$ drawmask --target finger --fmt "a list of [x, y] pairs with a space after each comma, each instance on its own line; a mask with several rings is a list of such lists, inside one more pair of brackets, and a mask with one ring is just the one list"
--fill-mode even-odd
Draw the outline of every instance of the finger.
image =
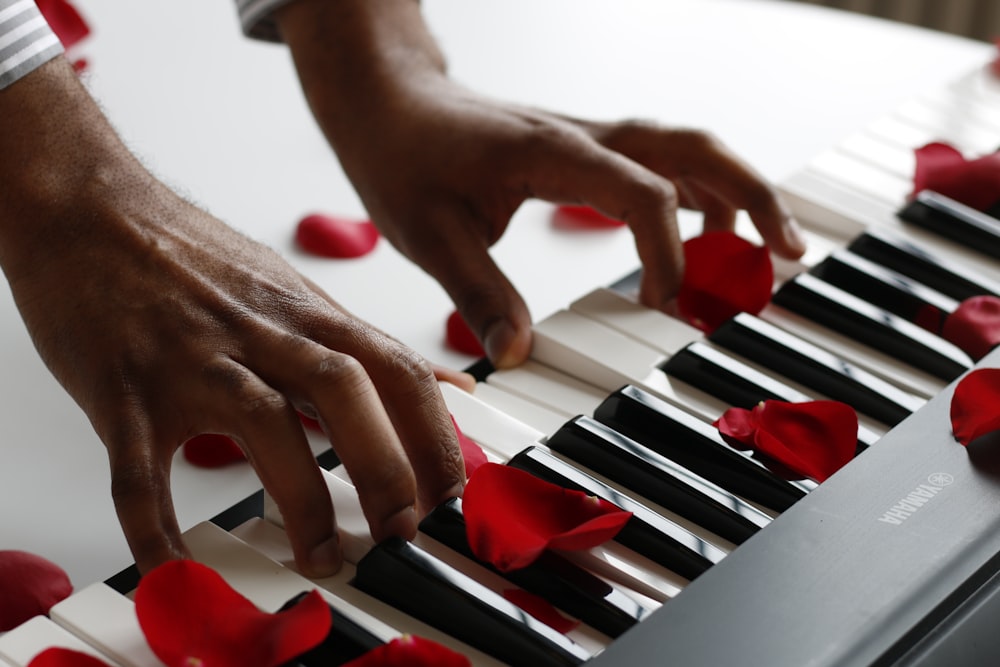
[[205, 404], [212, 405], [217, 423], [208, 422], [214, 430], [230, 436], [242, 446], [265, 489], [278, 505], [298, 566], [307, 576], [318, 577], [328, 576], [340, 569], [341, 557], [335, 525], [335, 517], [328, 489], [306, 439], [295, 410], [287, 399], [254, 373], [235, 361], [228, 360], [207, 371], [209, 396], [205, 398]]
[[748, 164], [735, 155], [723, 144], [705, 132], [689, 130], [666, 130], [640, 121], [614, 124], [580, 123], [592, 136], [609, 148], [627, 155], [667, 178], [678, 178], [689, 181], [723, 201], [732, 208], [746, 210], [766, 243], [779, 255], [795, 259], [805, 252], [805, 244], [800, 229], [773, 187]]
[[546, 200], [584, 202], [609, 216], [626, 222], [633, 233], [638, 254], [644, 268], [640, 291], [640, 300], [651, 307], [660, 308], [668, 304], [679, 288], [683, 272], [683, 253], [676, 220], [678, 194], [674, 186], [666, 179], [624, 156], [601, 145], [582, 132], [563, 132], [550, 141], [540, 143], [527, 157], [525, 164], [526, 180], [533, 194]]
[[431, 364], [432, 371], [436, 380], [440, 382], [445, 382], [453, 385], [471, 394], [475, 390], [476, 381], [475, 377], [467, 372], [460, 371], [447, 367], [435, 364]]
[[[308, 376], [332, 348], [358, 359], [375, 384], [381, 401], [404, 448], [417, 481], [418, 507], [428, 509], [449, 498], [461, 496], [465, 480], [463, 459], [454, 429], [435, 377], [435, 371], [443, 369], [429, 365], [425, 359], [384, 332], [343, 314], [342, 310], [319, 286], [307, 281], [311, 288], [332, 307], [307, 327], [308, 339], [280, 332], [272, 334], [286, 339], [261, 358], [276, 359], [273, 349], [288, 351], [287, 356], [279, 359], [280, 367], [273, 372], [292, 376], [285, 395], [300, 397], [304, 402], [312, 398], [301, 398], [300, 379]], [[451, 371], [448, 376], [464, 387], [474, 388], [474, 379], [467, 374]], [[304, 351], [307, 346], [312, 348], [311, 356]]]
[[736, 223], [737, 210], [732, 207], [712, 194], [704, 191], [696, 185], [685, 185], [685, 189], [693, 201], [697, 201], [697, 209], [703, 212], [703, 232], [734, 231]]
[[[516, 366], [528, 358], [531, 342], [531, 317], [523, 299], [488, 253], [488, 241], [477, 232], [483, 227], [477, 221], [469, 219], [469, 211], [444, 208], [434, 212], [434, 225], [423, 225], [419, 228], [436, 230], [411, 246], [411, 257], [441, 284], [470, 328], [477, 335], [494, 367], [503, 368]], [[440, 238], [442, 233], [448, 233], [448, 238]]]
[[169, 480], [171, 458], [177, 444], [158, 443], [141, 409], [126, 410], [115, 426], [115, 432], [103, 438], [110, 456], [112, 497], [119, 520], [139, 571], [144, 573], [169, 560], [190, 557], [183, 543], [173, 506]]

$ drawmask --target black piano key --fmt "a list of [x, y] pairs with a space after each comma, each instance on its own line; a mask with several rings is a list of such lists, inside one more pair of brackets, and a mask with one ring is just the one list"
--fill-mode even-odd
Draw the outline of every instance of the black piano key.
[[736, 544], [741, 544], [770, 522], [769, 517], [739, 498], [643, 445], [590, 418], [581, 416], [569, 421], [546, 441], [549, 447], [615, 481], [658, 504]]
[[916, 280], [958, 301], [981, 295], [1000, 296], [1000, 285], [957, 263], [941, 257], [895, 233], [888, 230], [870, 229], [853, 240], [847, 248], [852, 252]]
[[530, 473], [541, 479], [565, 488], [581, 491], [604, 500], [632, 513], [632, 517], [614, 539], [621, 544], [691, 581], [725, 557], [725, 552], [628, 496], [609, 486], [545, 451], [536, 447], [529, 447], [511, 459], [509, 465]]
[[841, 401], [890, 426], [894, 426], [923, 405], [923, 400], [904, 391], [859, 367], [831, 353], [750, 314], [741, 313], [723, 324], [708, 336], [709, 340], [765, 367], [834, 399]]
[[501, 572], [487, 562], [479, 561], [469, 546], [461, 500], [454, 497], [435, 508], [420, 522], [420, 530], [458, 553], [474, 560], [525, 590], [542, 597], [559, 609], [611, 637], [618, 637], [653, 610], [644, 607], [603, 580], [556, 553], [544, 552], [539, 559], [527, 567], [508, 572]]
[[906, 276], [850, 252], [842, 250], [834, 253], [808, 271], [813, 275], [852, 294], [864, 296], [865, 301], [935, 332], [939, 331], [945, 317], [958, 307], [957, 301]]
[[[305, 667], [326, 667], [342, 665], [383, 644], [382, 640], [332, 606], [329, 607], [333, 622], [329, 633], [322, 643], [309, 651], [295, 658], [296, 663]], [[307, 593], [303, 592], [290, 600], [281, 607], [282, 612], [298, 604]]]
[[400, 538], [390, 538], [375, 546], [358, 564], [353, 585], [372, 596], [504, 662], [514, 665], [568, 666], [581, 664], [591, 657], [586, 651], [563, 635], [530, 616], [489, 589]]
[[715, 427], [641, 389], [630, 385], [613, 393], [596, 408], [593, 416], [596, 420], [633, 439], [725, 489], [744, 498], [777, 512], [785, 511], [817, 485], [810, 480], [791, 481], [781, 478], [748, 453], [734, 450], [725, 443]]
[[[806, 402], [813, 399], [777, 380], [701, 342], [696, 342], [688, 345], [660, 365], [661, 369], [671, 376], [684, 381], [734, 406], [750, 410], [764, 400], [779, 400], [794, 403]], [[872, 445], [878, 440], [878, 436], [867, 429], [859, 426], [858, 433], [859, 451]]]
[[971, 249], [1000, 260], [1000, 220], [937, 193], [925, 190], [919, 193], [899, 211], [898, 217], [909, 223], [929, 230], [943, 237], [958, 242]]
[[972, 360], [954, 345], [912, 323], [867, 302], [809, 274], [800, 274], [780, 287], [771, 300], [778, 305], [855, 339], [943, 380], [952, 381], [972, 366]]

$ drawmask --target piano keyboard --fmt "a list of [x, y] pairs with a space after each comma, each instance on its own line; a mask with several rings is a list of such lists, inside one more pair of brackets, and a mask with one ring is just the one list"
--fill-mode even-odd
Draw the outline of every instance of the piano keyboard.
[[[310, 582], [292, 571], [293, 558], [276, 510], [259, 496], [184, 535], [195, 557], [214, 568], [265, 611], [274, 611], [314, 586], [359, 634], [358, 647], [409, 633], [439, 641], [468, 656], [475, 665], [725, 665], [981, 665], [1000, 648], [988, 620], [999, 611], [996, 580], [1000, 571], [1000, 463], [985, 447], [966, 450], [953, 442], [948, 414], [953, 381], [975, 365], [966, 354], [915, 324], [928, 307], [945, 314], [971, 294], [1000, 294], [1000, 262], [988, 238], [998, 236], [999, 221], [972, 215], [970, 236], [940, 233], [896, 217], [909, 192], [913, 147], [940, 139], [977, 154], [1000, 146], [1000, 85], [983, 70], [910, 102], [819, 157], [781, 185], [784, 194], [813, 241], [811, 253], [799, 263], [779, 263], [774, 302], [758, 316], [740, 315], [709, 336], [634, 301], [635, 276], [589, 294], [536, 325], [533, 358], [520, 368], [486, 373], [473, 396], [443, 385], [447, 403], [464, 432], [483, 446], [489, 458], [609, 500], [634, 513], [616, 540], [586, 553], [549, 555], [534, 569], [508, 578], [472, 560], [463, 545], [464, 527], [459, 501], [434, 510], [414, 543], [372, 543], [348, 477], [339, 467], [328, 472], [348, 563], [336, 577]], [[748, 454], [728, 448], [709, 424], [731, 405], [750, 407], [766, 397], [794, 401], [831, 397], [856, 407], [860, 423], [856, 460], [822, 484], [785, 480]], [[135, 581], [127, 574], [78, 592], [41, 617], [0, 637], [0, 667], [21, 666], [47, 646], [76, 647], [122, 667], [158, 666], [142, 639], [127, 592]], [[507, 603], [503, 592], [520, 588], [541, 594], [581, 624], [564, 637]], [[1000, 366], [1000, 350], [978, 364]]]

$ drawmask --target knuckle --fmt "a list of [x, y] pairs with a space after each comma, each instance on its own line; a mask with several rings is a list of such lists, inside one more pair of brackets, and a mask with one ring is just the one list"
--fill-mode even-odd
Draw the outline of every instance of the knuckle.
[[368, 382], [368, 375], [360, 361], [349, 355], [336, 352], [329, 352], [316, 361], [308, 372], [307, 383], [323, 390], [333, 390], [339, 393], [360, 393]]

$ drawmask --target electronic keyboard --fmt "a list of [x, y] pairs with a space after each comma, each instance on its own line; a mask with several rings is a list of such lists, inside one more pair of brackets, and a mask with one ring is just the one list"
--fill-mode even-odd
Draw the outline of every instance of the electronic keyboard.
[[[634, 514], [614, 541], [585, 553], [552, 553], [511, 578], [474, 561], [467, 547], [460, 500], [438, 507], [423, 522], [415, 542], [372, 543], [348, 477], [329, 453], [320, 457], [336, 507], [348, 565], [335, 577], [311, 582], [295, 573], [280, 516], [262, 492], [184, 535], [195, 558], [213, 567], [262, 609], [274, 611], [316, 586], [341, 619], [336, 625], [356, 629], [338, 661], [402, 634], [420, 634], [462, 651], [477, 665], [711, 666], [983, 665], [1000, 656], [1000, 635], [992, 627], [1000, 612], [1000, 436], [992, 435], [963, 448], [950, 433], [949, 405], [956, 381], [972, 368], [1000, 366], [998, 349], [978, 361], [918, 324], [929, 313], [946, 314], [971, 295], [1000, 295], [1000, 220], [929, 193], [910, 198], [913, 147], [945, 139], [969, 154], [984, 154], [1000, 147], [1000, 83], [983, 67], [942, 90], [923, 94], [806, 165], [781, 185], [782, 193], [809, 234], [810, 250], [800, 262], [777, 262], [774, 301], [758, 315], [740, 314], [709, 335], [636, 302], [637, 273], [584, 296], [536, 325], [532, 359], [514, 370], [475, 367], [480, 382], [474, 395], [443, 384], [445, 399], [464, 433], [481, 444], [490, 459], [611, 501]], [[833, 398], [854, 406], [860, 418], [855, 459], [822, 484], [796, 479], [723, 441], [710, 423], [731, 406], [750, 407], [765, 399], [799, 401]], [[159, 665], [142, 640], [127, 593], [137, 583], [134, 569], [76, 593], [51, 611], [0, 637], [0, 667], [25, 665], [42, 647], [61, 644], [93, 652], [114, 665]], [[540, 595], [581, 624], [565, 635], [525, 615], [503, 596], [512, 588]]]

